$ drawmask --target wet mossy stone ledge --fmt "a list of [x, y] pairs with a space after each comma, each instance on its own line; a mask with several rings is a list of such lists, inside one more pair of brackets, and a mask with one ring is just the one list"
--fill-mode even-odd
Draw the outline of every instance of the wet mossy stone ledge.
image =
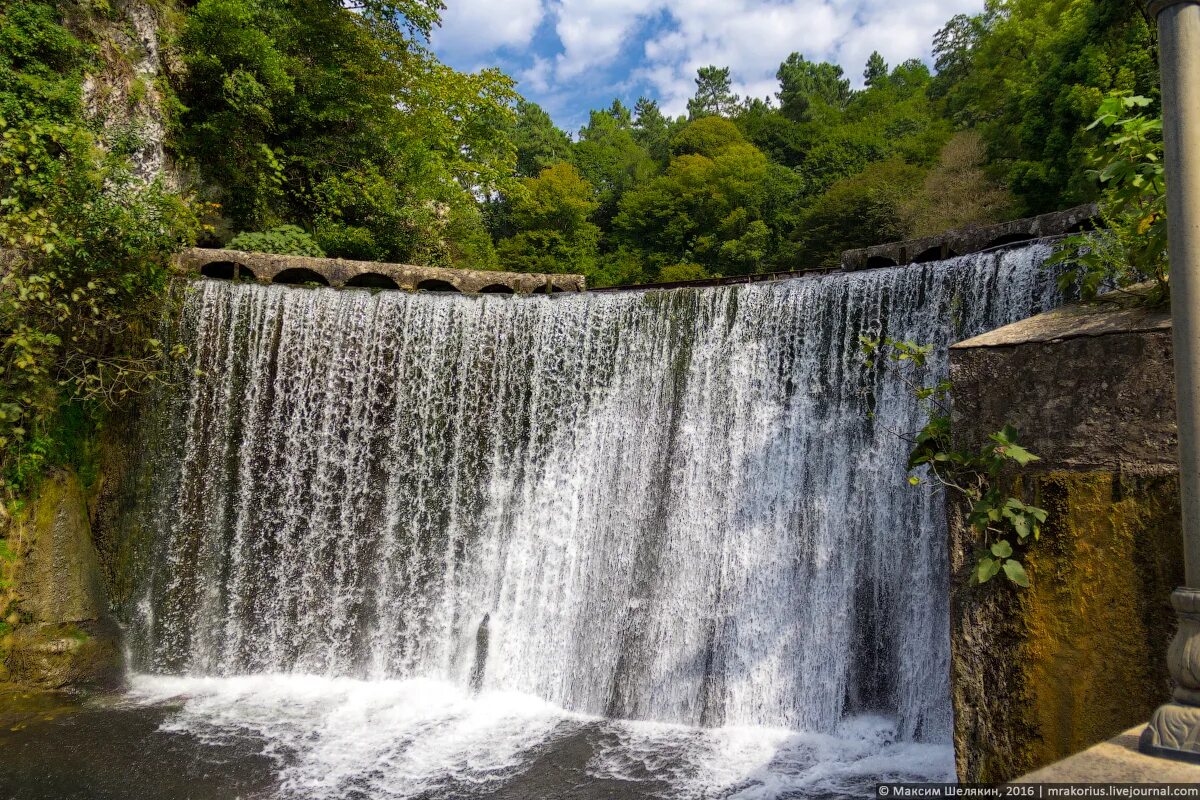
[[1021, 590], [998, 579], [979, 587], [967, 581], [980, 540], [964, 521], [965, 507], [950, 503], [951, 613], [952, 638], [951, 679], [958, 775], [965, 781], [1007, 781], [1068, 756], [1144, 721], [1171, 690], [1164, 656], [1175, 625], [1168, 597], [1183, 578], [1170, 321], [1168, 313], [1112, 301], [1064, 308], [959, 343], [951, 349], [955, 438], [962, 447], [976, 447], [1008, 422], [1018, 429], [1023, 445], [1040, 456], [1014, 483], [1013, 490], [1051, 513], [1047, 526], [1025, 557], [1033, 587]]
[[0, 643], [0, 656], [4, 657], [2, 678], [23, 685], [49, 689], [107, 689], [120, 687], [124, 673], [120, 629], [109, 612], [104, 579], [92, 537], [87, 493], [73, 470], [56, 470], [46, 477], [23, 508], [9, 522], [7, 541], [16, 558], [4, 567], [9, 584], [4, 604], [9, 610], [4, 638]]

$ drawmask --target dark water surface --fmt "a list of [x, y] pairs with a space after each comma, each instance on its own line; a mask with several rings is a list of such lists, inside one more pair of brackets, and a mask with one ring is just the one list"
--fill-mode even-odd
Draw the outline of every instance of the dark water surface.
[[174, 711], [169, 705], [148, 707], [125, 704], [118, 698], [83, 699], [66, 695], [9, 695], [0, 697], [0, 797], [16, 800], [226, 800], [270, 797], [278, 779], [275, 761], [264, 754], [263, 741], [249, 736], [231, 736], [225, 742], [206, 742], [187, 732], [159, 730]]
[[834, 736], [758, 728], [715, 729], [598, 719], [568, 713], [527, 695], [484, 695], [473, 697], [436, 682], [358, 681], [298, 676], [258, 676], [226, 679], [136, 677], [128, 694], [88, 698], [16, 694], [0, 695], [0, 797], [10, 800], [408, 800], [631, 800], [839, 798], [872, 796], [877, 780], [945, 780], [952, 766], [948, 747], [895, 742], [894, 724], [879, 718], [852, 719]]

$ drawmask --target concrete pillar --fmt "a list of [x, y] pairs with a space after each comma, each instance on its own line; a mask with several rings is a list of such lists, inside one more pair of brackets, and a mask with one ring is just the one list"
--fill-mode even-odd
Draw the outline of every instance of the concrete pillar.
[[1162, 90], [1171, 277], [1171, 298], [1178, 423], [1183, 537], [1186, 587], [1178, 588], [1170, 598], [1179, 618], [1179, 628], [1168, 652], [1168, 667], [1176, 685], [1172, 700], [1156, 711], [1141, 738], [1140, 749], [1146, 753], [1200, 763], [1200, 0], [1150, 0], [1146, 6], [1158, 25]]

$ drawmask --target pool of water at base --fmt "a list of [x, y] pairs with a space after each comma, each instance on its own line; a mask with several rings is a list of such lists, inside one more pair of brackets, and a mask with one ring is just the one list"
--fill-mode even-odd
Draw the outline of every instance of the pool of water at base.
[[848, 719], [829, 735], [750, 726], [707, 729], [657, 723], [610, 720], [570, 713], [529, 695], [493, 692], [474, 696], [450, 684], [424, 680], [373, 681], [293, 675], [261, 675], [221, 678], [134, 676], [126, 693], [86, 699], [16, 695], [0, 702], [0, 798], [15, 800], [519, 800], [791, 800], [795, 798], [871, 797], [877, 781], [953, 781], [953, 760], [950, 746], [896, 741], [892, 723], [876, 716]]

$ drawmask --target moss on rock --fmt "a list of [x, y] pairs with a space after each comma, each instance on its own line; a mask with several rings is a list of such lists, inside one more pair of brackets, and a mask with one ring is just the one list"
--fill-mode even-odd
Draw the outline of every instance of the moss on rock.
[[1183, 579], [1177, 479], [1174, 475], [1134, 478], [1103, 472], [1052, 471], [1026, 478], [1023, 494], [1051, 512], [1040, 541], [1033, 544], [1025, 557], [1033, 586], [1023, 591], [998, 581], [975, 587], [965, 583], [975, 536], [958, 513], [952, 523], [957, 572], [952, 590], [953, 657], [952, 677], [956, 722], [955, 740], [960, 779], [974, 781], [1005, 781], [1075, 753], [1143, 721], [1170, 693], [1164, 655], [1175, 624], [1169, 603], [1170, 591]]
[[7, 568], [9, 584], [2, 602], [7, 609], [9, 630], [0, 642], [6, 679], [43, 688], [86, 687], [108, 688], [120, 684], [123, 670], [120, 630], [110, 615], [99, 561], [92, 539], [87, 495], [74, 471], [62, 470], [50, 474], [39, 486], [36, 495], [12, 521], [7, 542], [14, 556]]

